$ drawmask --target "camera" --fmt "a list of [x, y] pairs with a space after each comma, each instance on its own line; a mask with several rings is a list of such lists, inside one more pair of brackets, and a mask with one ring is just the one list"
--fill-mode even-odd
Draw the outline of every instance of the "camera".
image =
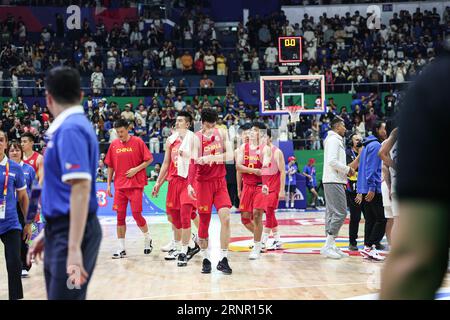
[[360, 140], [356, 145], [357, 148], [361, 148], [363, 145], [363, 144]]

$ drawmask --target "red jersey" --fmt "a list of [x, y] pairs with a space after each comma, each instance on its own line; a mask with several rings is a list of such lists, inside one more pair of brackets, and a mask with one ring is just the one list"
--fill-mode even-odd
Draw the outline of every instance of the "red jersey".
[[111, 144], [105, 158], [105, 164], [115, 170], [114, 186], [116, 190], [120, 189], [135, 188], [144, 188], [147, 184], [147, 177], [145, 168], [131, 178], [126, 178], [126, 172], [130, 169], [138, 166], [144, 162], [152, 159], [152, 155], [142, 139], [134, 136], [131, 136], [128, 142], [124, 143], [119, 139], [115, 139]]
[[[263, 150], [263, 146], [259, 146], [255, 149], [251, 148], [249, 143], [244, 143], [244, 166], [249, 168], [260, 169], [262, 168], [261, 150]], [[242, 173], [242, 180], [244, 184], [251, 185], [258, 185], [262, 184], [262, 180], [260, 176], [254, 174], [246, 173]]]
[[262, 170], [262, 178], [263, 184], [268, 186], [269, 190], [269, 193], [274, 192], [279, 193], [281, 188], [280, 173], [278, 165], [277, 160], [275, 157], [276, 151], [279, 149], [275, 146], [271, 146], [271, 159], [269, 164], [268, 167], [263, 167]]
[[23, 160], [23, 162], [31, 166], [32, 166], [38, 176], [39, 173], [38, 172], [37, 161], [40, 154], [37, 152], [33, 151], [33, 152], [32, 156], [27, 159], [28, 160]]
[[167, 180], [170, 181], [174, 178], [172, 177], [178, 176], [177, 162], [179, 154], [178, 153], [181, 142], [180, 138], [177, 138], [170, 146], [170, 156], [171, 158], [168, 171]]
[[[201, 131], [196, 132], [196, 135], [200, 141], [200, 157], [211, 155], [223, 154], [225, 150], [223, 138], [221, 136], [219, 129], [214, 128], [213, 135], [209, 138], [203, 135]], [[212, 163], [214, 164], [196, 165], [197, 170], [196, 175], [198, 181], [207, 181], [212, 179], [223, 178], [226, 176], [226, 170], [225, 163]]]

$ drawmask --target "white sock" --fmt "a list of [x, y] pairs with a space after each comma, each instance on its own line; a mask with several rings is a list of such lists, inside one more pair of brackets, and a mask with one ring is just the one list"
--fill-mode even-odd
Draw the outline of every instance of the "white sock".
[[201, 249], [201, 255], [203, 259], [207, 259], [210, 260], [210, 256], [209, 251], [208, 249]]
[[278, 231], [274, 232], [273, 233], [273, 234], [275, 241], [281, 241], [281, 238], [279, 233], [278, 232]]
[[261, 242], [256, 242], [255, 240], [254, 244], [254, 248], [257, 249], [261, 249]]
[[186, 254], [187, 254], [188, 248], [188, 246], [186, 245], [182, 245], [181, 248], [181, 253]]
[[175, 249], [179, 251], [180, 250], [181, 242], [180, 241], [176, 241], [175, 239], [175, 246], [174, 244]]
[[268, 240], [269, 236], [269, 233], [264, 232], [262, 235], [262, 237], [261, 242], [265, 244]]
[[228, 256], [228, 249], [221, 249], [220, 258], [221, 261], [223, 258], [227, 258]]
[[149, 231], [148, 230], [145, 234], [144, 232], [144, 237], [146, 240], [150, 240], [151, 238]]
[[125, 249], [125, 238], [120, 238], [118, 239], [119, 243], [119, 249], [120, 251], [124, 251]]

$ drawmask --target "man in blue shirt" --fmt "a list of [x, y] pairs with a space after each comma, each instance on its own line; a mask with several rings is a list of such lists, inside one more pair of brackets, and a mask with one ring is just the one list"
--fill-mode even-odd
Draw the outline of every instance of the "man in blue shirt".
[[44, 163], [45, 175], [42, 192], [42, 211], [47, 222], [45, 229], [34, 241], [28, 255], [28, 262], [33, 258], [40, 258], [45, 243], [44, 269], [48, 299], [85, 299], [88, 284], [95, 267], [102, 235], [101, 228], [96, 215], [98, 206], [96, 196], [95, 177], [99, 152], [97, 139], [91, 124], [84, 115], [84, 111], [80, 104], [83, 94], [80, 88], [80, 77], [77, 70], [67, 67], [57, 67], [50, 71], [46, 80], [46, 95], [47, 105], [55, 119], [46, 133], [48, 140]]
[[[4, 152], [7, 145], [7, 136], [4, 132], [0, 130], [0, 184], [1, 188], [0, 195], [0, 239], [4, 246], [5, 257], [8, 277], [8, 282], [9, 300], [23, 299], [23, 291], [21, 279], [22, 265], [20, 254], [21, 252], [21, 243], [22, 227], [19, 221], [17, 210], [17, 202], [19, 202], [19, 206], [22, 212], [26, 212], [29, 202], [24, 175], [20, 165], [8, 159]], [[24, 226], [23, 234], [25, 239], [29, 240], [31, 236], [31, 223]]]
[[316, 206], [316, 201], [318, 197], [318, 194], [316, 190], [317, 189], [316, 172], [315, 164], [315, 160], [316, 159], [313, 158], [309, 159], [308, 164], [304, 167], [303, 171], [303, 175], [307, 178], [306, 181], [306, 185], [312, 194], [312, 198], [311, 207], [315, 208]]
[[356, 204], [362, 204], [365, 217], [364, 241], [365, 247], [360, 253], [364, 258], [379, 261], [385, 260], [380, 254], [376, 251], [384, 248], [379, 244], [385, 233], [386, 221], [382, 199], [381, 186], [381, 160], [378, 155], [381, 146], [381, 142], [387, 138], [386, 125], [384, 122], [377, 122], [374, 128], [374, 134], [366, 138], [363, 143], [364, 148], [361, 153], [358, 170], [357, 187], [357, 193]]

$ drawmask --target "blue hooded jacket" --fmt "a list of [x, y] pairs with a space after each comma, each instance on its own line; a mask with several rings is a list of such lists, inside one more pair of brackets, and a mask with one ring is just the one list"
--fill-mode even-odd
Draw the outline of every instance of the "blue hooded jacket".
[[381, 193], [381, 170], [382, 164], [381, 160], [378, 156], [378, 153], [381, 147], [381, 144], [375, 136], [371, 135], [365, 139], [364, 144], [363, 142], [364, 147], [361, 153], [358, 171], [357, 188], [357, 192], [361, 194], [366, 194], [370, 191], [377, 193]]

